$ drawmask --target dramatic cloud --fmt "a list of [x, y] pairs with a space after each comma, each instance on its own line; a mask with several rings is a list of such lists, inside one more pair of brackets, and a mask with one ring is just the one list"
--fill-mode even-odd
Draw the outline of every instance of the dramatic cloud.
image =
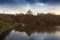
[[0, 0], [0, 4], [15, 4], [16, 2], [17, 1], [11, 0]]
[[[12, 13], [21, 12], [25, 12], [30, 9], [34, 11], [35, 12], [47, 12], [45, 11], [50, 12], [50, 11], [58, 13], [59, 12], [60, 14], [60, 0], [0, 0], [0, 12], [6, 11], [4, 12], [7, 13]], [[55, 8], [54, 9], [54, 7], [55, 7]], [[8, 10], [8, 11], [7, 12], [7, 10]]]
[[60, 0], [0, 0], [0, 4], [14, 4], [19, 3], [21, 5], [26, 3], [33, 4], [37, 2], [42, 3], [54, 4], [60, 4]]
[[41, 2], [46, 3], [49, 5], [58, 5], [56, 4], [60, 5], [60, 0], [41, 0]]

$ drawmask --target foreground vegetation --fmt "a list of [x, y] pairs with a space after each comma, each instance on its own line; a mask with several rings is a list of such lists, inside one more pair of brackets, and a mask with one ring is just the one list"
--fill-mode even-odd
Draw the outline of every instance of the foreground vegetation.
[[[31, 33], [31, 30], [32, 32], [38, 31], [39, 32], [39, 31], [45, 31], [48, 30], [48, 31], [51, 31], [51, 30], [56, 30], [56, 29], [52, 29], [56, 27], [52, 27], [56, 25], [60, 25], [60, 15], [55, 15], [54, 13], [47, 13], [47, 14], [44, 14], [44, 13], [37, 13], [37, 15], [34, 15], [32, 14], [31, 10], [28, 10], [26, 14], [20, 13], [21, 14], [11, 15], [11, 14], [0, 14], [0, 32], [6, 31], [4, 31], [11, 28], [14, 28], [15, 25], [19, 25], [17, 26], [16, 30], [19, 30], [19, 31], [25, 31], [25, 32], [28, 32]], [[51, 30], [50, 29], [51, 28]], [[49, 29], [48, 28], [49, 28]]]

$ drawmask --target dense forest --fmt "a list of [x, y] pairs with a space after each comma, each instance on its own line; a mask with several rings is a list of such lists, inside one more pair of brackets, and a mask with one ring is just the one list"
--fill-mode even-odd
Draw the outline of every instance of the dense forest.
[[[25, 15], [24, 13], [20, 13], [15, 15], [12, 15], [12, 14], [0, 14], [0, 32], [2, 32], [11, 28], [14, 28], [15, 25], [17, 28], [16, 28], [16, 30], [20, 30], [20, 31], [26, 31], [26, 32], [30, 32], [31, 30], [32, 32], [38, 31], [39, 32], [39, 31], [44, 31], [44, 30], [52, 31], [47, 28], [55, 28], [54, 26], [56, 26], [56, 25], [60, 25], [60, 15], [55, 15], [55, 13], [51, 13], [50, 12], [45, 14], [44, 13], [37, 13], [37, 15], [33, 15], [33, 12], [31, 10], [28, 10]], [[16, 25], [18, 25], [17, 27]], [[43, 30], [43, 29], [45, 29]], [[53, 26], [53, 27], [52, 26]], [[55, 29], [54, 29], [55, 30]]]

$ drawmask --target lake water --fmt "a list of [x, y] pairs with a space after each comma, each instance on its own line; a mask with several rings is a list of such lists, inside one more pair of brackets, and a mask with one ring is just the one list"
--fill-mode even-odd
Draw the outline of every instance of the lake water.
[[[55, 28], [51, 27], [53, 28], [48, 28], [44, 29], [46, 28], [42, 29], [38, 30], [39, 31], [34, 32], [34, 30], [27, 30], [29, 29], [25, 30], [21, 30], [21, 29], [17, 27], [18, 28], [13, 28], [12, 30], [2, 33], [2, 35], [0, 35], [0, 40], [60, 40], [60, 26], [56, 26], [56, 28], [54, 27]], [[41, 31], [40, 32], [40, 30], [41, 30]]]
[[55, 33], [48, 33], [46, 32], [43, 33], [39, 32], [41, 33], [34, 32], [36, 33], [32, 33], [29, 37], [25, 32], [21, 32], [13, 30], [9, 33], [9, 35], [5, 37], [5, 40], [60, 40], [60, 31], [56, 31]]

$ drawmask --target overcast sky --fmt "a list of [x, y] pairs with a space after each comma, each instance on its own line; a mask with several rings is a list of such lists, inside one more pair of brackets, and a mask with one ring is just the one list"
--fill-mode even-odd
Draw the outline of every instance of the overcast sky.
[[60, 13], [60, 0], [0, 0], [0, 12], [4, 12], [3, 11], [6, 13], [13, 13], [13, 14], [17, 12], [25, 12], [30, 9], [34, 12], [36, 13], [37, 12], [54, 12], [58, 14]]

